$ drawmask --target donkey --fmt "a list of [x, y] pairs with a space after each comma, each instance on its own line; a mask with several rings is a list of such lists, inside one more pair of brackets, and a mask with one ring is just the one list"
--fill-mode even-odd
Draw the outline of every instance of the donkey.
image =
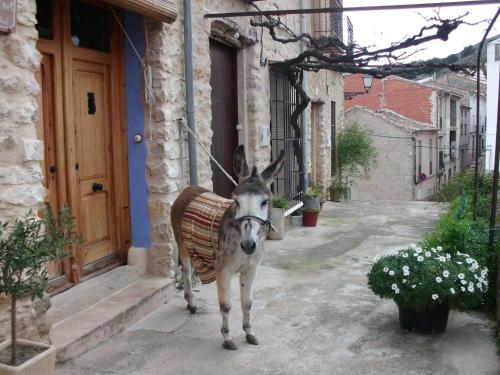
[[222, 324], [223, 349], [237, 350], [237, 346], [232, 339], [228, 323], [228, 318], [231, 307], [230, 298], [230, 284], [231, 276], [236, 273], [240, 273], [240, 294], [243, 317], [243, 329], [246, 335], [246, 340], [249, 344], [258, 345], [258, 340], [252, 329], [250, 322], [250, 311], [252, 304], [252, 287], [258, 266], [264, 254], [264, 242], [268, 227], [271, 225], [269, 218], [272, 194], [268, 186], [280, 171], [284, 162], [284, 151], [280, 153], [279, 157], [259, 174], [254, 166], [251, 172], [246, 161], [244, 148], [241, 144], [234, 152], [234, 170], [239, 179], [239, 184], [232, 193], [232, 200], [224, 199], [205, 189], [197, 186], [190, 186], [182, 191], [172, 206], [171, 215], [172, 224], [179, 251], [179, 257], [183, 267], [184, 277], [184, 294], [189, 311], [194, 314], [196, 307], [192, 290], [191, 276], [192, 264], [195, 268], [203, 284], [216, 280]]

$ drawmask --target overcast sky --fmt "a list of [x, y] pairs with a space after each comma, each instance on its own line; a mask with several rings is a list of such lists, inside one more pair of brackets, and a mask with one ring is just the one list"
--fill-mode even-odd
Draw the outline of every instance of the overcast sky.
[[[344, 15], [349, 17], [354, 26], [354, 37], [356, 43], [363, 46], [372, 45], [382, 47], [417, 33], [426, 22], [418, 13], [430, 17], [433, 13], [433, 9], [410, 10], [359, 12], [348, 12]], [[427, 50], [419, 52], [408, 60], [425, 59], [433, 57], [445, 57], [450, 54], [460, 52], [463, 48], [480, 42], [488, 25], [484, 23], [476, 26], [461, 25], [458, 29], [451, 33], [449, 41], [434, 41], [424, 45]], [[470, 22], [493, 18], [498, 6], [494, 4], [475, 6], [442, 8], [440, 13], [443, 18], [451, 18], [469, 12], [466, 19]], [[373, 5], [391, 5], [405, 3], [416, 3], [437, 2], [434, 0], [406, 0], [402, 1], [376, 0], [344, 0], [344, 7], [351, 7]], [[490, 32], [489, 36], [500, 34], [500, 18]], [[451, 2], [447, 0], [441, 2]]]

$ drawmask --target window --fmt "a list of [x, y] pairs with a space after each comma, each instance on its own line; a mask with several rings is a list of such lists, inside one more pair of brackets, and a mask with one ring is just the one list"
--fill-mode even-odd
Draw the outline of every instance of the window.
[[433, 161], [432, 163], [433, 157], [433, 143], [432, 139], [429, 139], [429, 176], [432, 175], [433, 171]]
[[110, 12], [107, 9], [92, 5], [79, 0], [73, 0], [71, 3], [71, 26], [72, 44], [76, 47], [81, 47], [96, 50], [102, 52], [110, 52], [111, 48], [111, 30], [112, 20]]
[[331, 102], [331, 176], [337, 175], [336, 174], [336, 102], [332, 101]]
[[452, 127], [456, 127], [457, 125], [457, 104], [456, 100], [452, 99], [450, 102], [450, 126]]
[[37, 22], [36, 28], [39, 34], [39, 38], [44, 39], [54, 39], [53, 27], [52, 10], [52, 0], [36, 0], [36, 4], [37, 12], [36, 16]]
[[418, 155], [417, 170], [417, 181], [420, 181], [420, 177], [422, 173], [422, 141], [419, 140], [418, 143], [418, 147], [417, 151]]
[[500, 44], [495, 44], [495, 61], [500, 61]]
[[444, 153], [443, 151], [439, 151], [439, 168], [440, 170], [444, 169]]

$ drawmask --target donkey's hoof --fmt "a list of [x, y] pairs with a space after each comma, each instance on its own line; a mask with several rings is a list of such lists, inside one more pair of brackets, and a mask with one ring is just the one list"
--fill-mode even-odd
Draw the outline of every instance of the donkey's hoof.
[[259, 345], [259, 342], [256, 336], [252, 334], [248, 334], [247, 336], [246, 334], [246, 339], [247, 343], [254, 345]]
[[195, 314], [197, 310], [197, 306], [195, 305], [192, 306], [188, 304], [187, 307], [187, 308], [190, 312], [191, 314]]
[[233, 340], [227, 340], [223, 342], [223, 348], [227, 350], [236, 350], [238, 349], [236, 345]]

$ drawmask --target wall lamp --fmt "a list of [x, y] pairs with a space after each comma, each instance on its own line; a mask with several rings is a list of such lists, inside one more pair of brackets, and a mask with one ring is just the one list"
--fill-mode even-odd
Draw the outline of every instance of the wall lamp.
[[359, 95], [367, 94], [371, 88], [372, 86], [373, 80], [373, 76], [371, 75], [366, 74], [362, 76], [363, 82], [363, 84], [365, 91], [348, 92], [344, 92], [344, 99], [346, 100], [350, 100]]

